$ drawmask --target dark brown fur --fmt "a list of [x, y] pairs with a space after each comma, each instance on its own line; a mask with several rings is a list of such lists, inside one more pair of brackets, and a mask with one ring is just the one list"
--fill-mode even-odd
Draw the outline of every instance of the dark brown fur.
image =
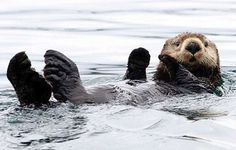
[[27, 106], [31, 105], [40, 106], [43, 104], [49, 104], [49, 100], [51, 96], [51, 91], [52, 91], [51, 87], [46, 81], [42, 75], [41, 75], [32, 68], [31, 67], [31, 63], [24, 51], [20, 53], [16, 54], [10, 61], [7, 72], [7, 76], [9, 80], [12, 84], [15, 90], [21, 106]]

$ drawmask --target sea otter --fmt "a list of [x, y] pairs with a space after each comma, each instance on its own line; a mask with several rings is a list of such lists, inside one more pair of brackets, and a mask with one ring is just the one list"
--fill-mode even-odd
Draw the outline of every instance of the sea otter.
[[143, 48], [139, 48], [132, 51], [128, 59], [127, 71], [124, 77], [125, 81], [119, 83], [102, 85], [91, 87], [83, 87], [80, 77], [78, 69], [75, 63], [63, 54], [54, 50], [48, 50], [44, 56], [45, 58], [44, 77], [38, 74], [31, 66], [31, 63], [24, 51], [15, 55], [10, 61], [7, 72], [7, 76], [14, 88], [16, 92], [21, 105], [23, 106], [31, 105], [40, 106], [43, 104], [49, 104], [49, 99], [52, 91], [55, 98], [60, 102], [69, 101], [74, 104], [93, 103], [103, 103], [120, 100], [132, 103], [133, 102], [143, 102], [153, 98], [157, 99], [168, 95], [198, 93], [205, 92], [213, 93], [215, 89], [220, 83], [221, 78], [220, 71], [218, 51], [214, 43], [209, 40], [202, 34], [190, 33], [183, 33], [173, 38], [167, 40], [160, 55], [159, 54], [160, 63], [154, 76], [153, 81], [146, 81], [146, 69], [149, 65], [150, 57], [149, 52]]

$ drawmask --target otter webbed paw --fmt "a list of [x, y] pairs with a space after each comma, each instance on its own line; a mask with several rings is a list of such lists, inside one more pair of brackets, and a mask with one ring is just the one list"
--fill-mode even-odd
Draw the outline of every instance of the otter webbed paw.
[[146, 68], [148, 67], [150, 60], [150, 56], [149, 52], [145, 49], [140, 47], [141, 48], [134, 49], [130, 54], [128, 60], [127, 70], [125, 75], [123, 79], [138, 80], [146, 80]]
[[24, 53], [26, 52], [20, 52], [16, 54], [10, 61], [8, 66], [7, 75], [8, 79], [12, 82], [14, 82], [14, 80], [19, 80], [19, 78], [25, 77], [24, 74], [27, 71], [31, 69], [30, 66], [31, 68], [31, 63], [26, 54]]
[[[74, 94], [80, 94], [85, 93], [85, 91], [81, 83], [81, 82], [78, 69], [75, 63], [63, 54], [57, 51], [53, 50], [49, 50], [44, 54], [46, 64], [44, 70], [44, 75], [47, 81], [51, 84], [53, 92], [54, 97], [60, 102], [64, 102], [68, 100], [70, 100], [77, 96]], [[76, 90], [79, 88], [81, 90]]]
[[51, 96], [51, 88], [50, 86], [43, 77], [32, 68], [31, 67], [31, 63], [28, 57], [25, 53], [26, 52], [21, 52], [19, 53], [18, 53], [10, 60], [7, 71], [7, 77], [13, 86], [16, 92], [18, 98], [22, 106], [25, 106], [33, 104], [36, 106], [40, 106], [43, 104], [48, 104]]

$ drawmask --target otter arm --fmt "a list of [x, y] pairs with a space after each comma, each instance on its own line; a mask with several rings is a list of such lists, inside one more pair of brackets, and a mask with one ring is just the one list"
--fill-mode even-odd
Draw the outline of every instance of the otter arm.
[[181, 65], [179, 65], [179, 68], [176, 73], [176, 80], [175, 80], [177, 85], [193, 92], [199, 93], [206, 92], [210, 93], [214, 93], [215, 89], [215, 88], [211, 83], [206, 81], [207, 80], [202, 80], [198, 78], [195, 76], [185, 68]]
[[215, 89], [215, 88], [211, 83], [206, 81], [207, 80], [202, 80], [193, 75], [193, 74], [176, 61], [175, 59], [167, 55], [160, 55], [159, 58], [167, 67], [169, 73], [172, 81], [170, 82], [180, 87], [184, 88], [192, 92], [200, 93], [205, 92], [213, 93]]

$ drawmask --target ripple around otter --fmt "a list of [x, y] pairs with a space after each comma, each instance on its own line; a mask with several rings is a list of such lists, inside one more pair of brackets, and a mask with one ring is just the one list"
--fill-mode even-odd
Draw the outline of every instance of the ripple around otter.
[[[0, 7], [0, 17], [1, 21], [0, 28], [0, 101], [0, 149], [8, 150], [13, 149], [54, 149], [113, 150], [127, 149], [132, 150], [154, 149], [169, 150], [175, 149], [188, 150], [206, 149], [211, 150], [235, 150], [236, 128], [236, 71], [235, 50], [236, 36], [235, 22], [236, 4], [235, 0], [210, 0], [206, 1], [192, 0], [187, 1], [181, 0], [167, 0], [163, 1], [149, 0], [88, 0], [84, 1], [80, 0], [69, 1], [65, 0], [42, 0], [38, 1], [24, 0], [19, 1], [15, 0], [2, 0]], [[166, 39], [184, 31], [201, 32], [217, 44], [220, 54], [224, 85], [218, 89], [222, 92], [222, 98], [214, 95], [183, 95], [160, 100], [155, 103], [151, 101], [135, 106], [116, 104], [89, 105], [75, 106], [68, 104], [63, 104], [50, 108], [37, 109], [20, 107], [13, 89], [6, 77], [6, 71], [10, 58], [19, 51], [26, 51], [30, 58], [35, 69], [41, 72], [44, 66], [43, 55], [47, 49], [57, 49], [75, 61], [78, 66], [84, 85], [94, 85], [120, 81], [125, 71], [127, 58], [131, 50], [138, 47], [144, 47], [148, 49], [152, 57], [150, 66], [148, 70], [148, 76], [150, 80], [158, 62], [158, 56]]]

